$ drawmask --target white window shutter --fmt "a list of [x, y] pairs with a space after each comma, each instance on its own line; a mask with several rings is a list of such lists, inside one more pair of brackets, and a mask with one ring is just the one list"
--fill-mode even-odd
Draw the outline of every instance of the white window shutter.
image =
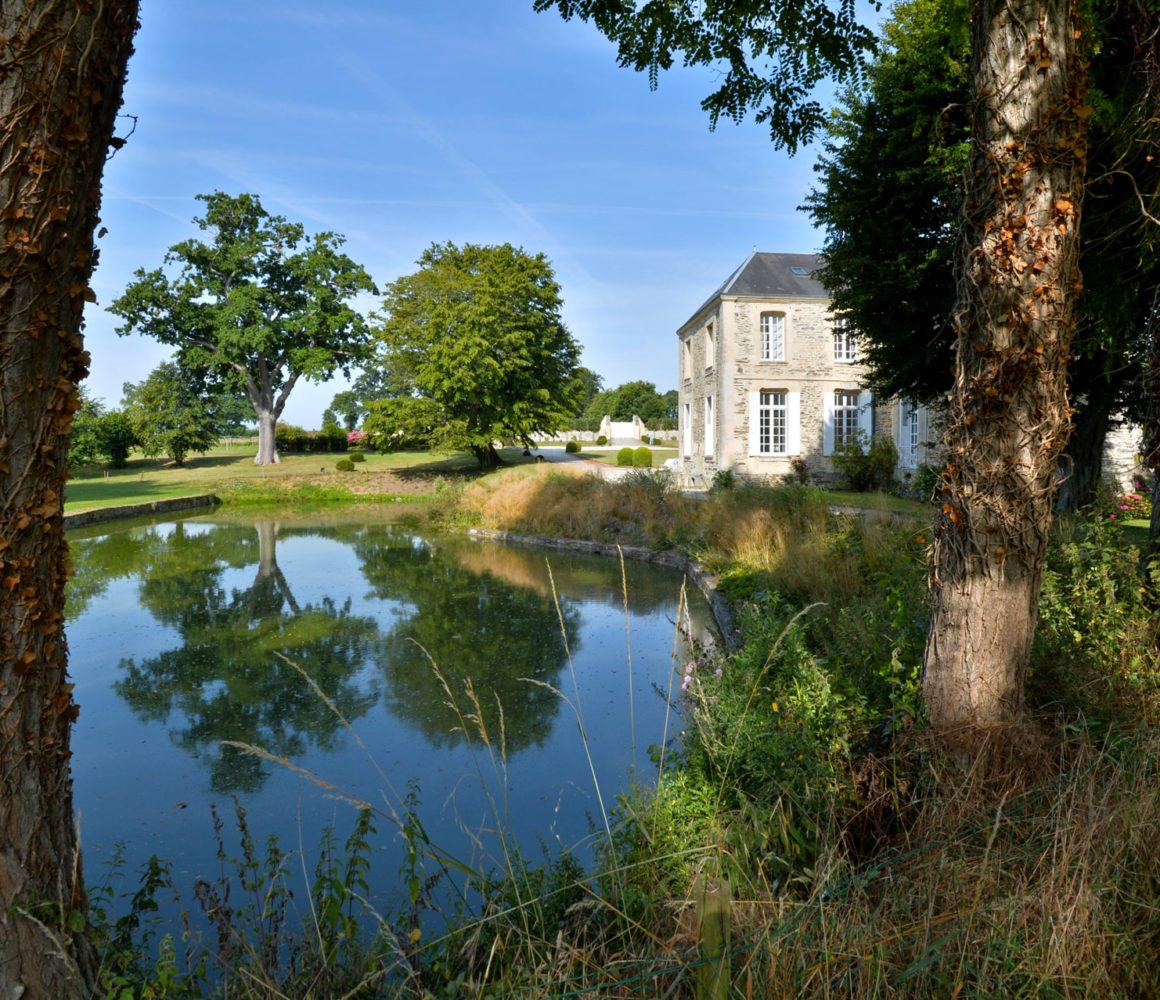
[[823, 437], [823, 455], [828, 456], [834, 454], [834, 393], [826, 390], [823, 394], [823, 416], [824, 420]]
[[865, 436], [866, 447], [868, 448], [873, 436], [874, 418], [873, 394], [869, 392], [860, 392], [858, 399], [859, 410], [858, 415], [858, 426]]
[[757, 456], [759, 452], [759, 434], [758, 419], [759, 393], [755, 391], [748, 394], [748, 452], [750, 456]]
[[787, 437], [787, 455], [792, 456], [797, 456], [801, 454], [801, 439], [800, 392], [788, 392], [786, 397]]

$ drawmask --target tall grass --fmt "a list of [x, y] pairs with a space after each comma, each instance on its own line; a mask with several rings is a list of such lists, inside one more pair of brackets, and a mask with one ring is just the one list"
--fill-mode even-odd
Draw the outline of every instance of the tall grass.
[[[969, 765], [924, 734], [917, 674], [926, 629], [924, 527], [835, 516], [815, 490], [742, 488], [702, 502], [688, 501], [649, 481], [619, 485], [542, 469], [510, 471], [443, 494], [437, 515], [519, 532], [681, 545], [718, 571], [739, 612], [745, 643], [729, 657], [703, 649], [665, 696], [680, 709], [684, 738], [657, 745], [657, 777], [599, 809], [597, 864], [587, 872], [567, 852], [531, 864], [507, 831], [505, 723], [489, 729], [476, 691], [443, 686], [475, 751], [479, 781], [487, 783], [496, 834], [477, 841], [476, 865], [461, 864], [425, 841], [413, 793], [376, 817], [401, 829], [410, 846], [405, 912], [362, 922], [358, 946], [341, 953], [326, 943], [355, 929], [332, 916], [357, 910], [367, 823], [342, 852], [327, 844], [326, 879], [314, 883], [313, 942], [231, 952], [247, 974], [232, 975], [230, 996], [305, 996], [342, 987], [349, 995], [423, 997], [1160, 996], [1160, 735], [1154, 726], [1160, 647], [1154, 603], [1132, 551], [1104, 525], [1070, 525], [1053, 544], [1030, 695], [1037, 714], [995, 738]], [[140, 977], [157, 996], [180, 995], [172, 943]], [[446, 930], [432, 935], [420, 915], [449, 883], [459, 886]], [[256, 912], [277, 914], [285, 896], [267, 890], [249, 897]], [[558, 696], [572, 706], [583, 738], [583, 691]], [[250, 967], [263, 954], [268, 965], [283, 955], [280, 977]], [[275, 852], [265, 866], [283, 879], [289, 868]], [[251, 919], [247, 939], [261, 941], [261, 926]]]

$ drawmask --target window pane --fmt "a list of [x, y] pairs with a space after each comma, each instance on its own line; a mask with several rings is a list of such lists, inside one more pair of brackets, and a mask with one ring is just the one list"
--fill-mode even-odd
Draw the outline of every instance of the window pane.
[[784, 322], [784, 316], [780, 314], [765, 313], [760, 316], [760, 360], [785, 360]]
[[786, 395], [785, 391], [762, 391], [759, 395], [758, 420], [758, 451], [762, 454], [785, 454], [787, 450], [787, 416]]
[[859, 395], [858, 391], [836, 390], [834, 398], [834, 442], [835, 446], [856, 440], [858, 428], [858, 401]]

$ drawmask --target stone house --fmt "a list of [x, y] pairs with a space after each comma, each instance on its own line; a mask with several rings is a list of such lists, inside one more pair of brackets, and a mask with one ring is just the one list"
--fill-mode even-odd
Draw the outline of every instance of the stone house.
[[866, 373], [853, 332], [831, 312], [829, 294], [814, 275], [822, 261], [817, 255], [753, 252], [679, 329], [679, 441], [681, 483], [694, 488], [707, 488], [718, 470], [731, 470], [741, 477], [785, 477], [802, 461], [815, 481], [835, 481], [840, 477], [831, 459], [836, 445], [858, 434], [892, 437], [899, 451], [899, 474], [904, 478], [935, 452], [932, 420], [926, 408], [895, 399], [880, 402], [861, 386]]

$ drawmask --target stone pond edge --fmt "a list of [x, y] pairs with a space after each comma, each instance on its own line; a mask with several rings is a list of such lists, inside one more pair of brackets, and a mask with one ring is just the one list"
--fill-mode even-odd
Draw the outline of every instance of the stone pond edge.
[[111, 521], [216, 506], [222, 502], [216, 495], [198, 495], [194, 496], [170, 498], [142, 503], [99, 508], [63, 515], [64, 528], [68, 530], [95, 525]]

